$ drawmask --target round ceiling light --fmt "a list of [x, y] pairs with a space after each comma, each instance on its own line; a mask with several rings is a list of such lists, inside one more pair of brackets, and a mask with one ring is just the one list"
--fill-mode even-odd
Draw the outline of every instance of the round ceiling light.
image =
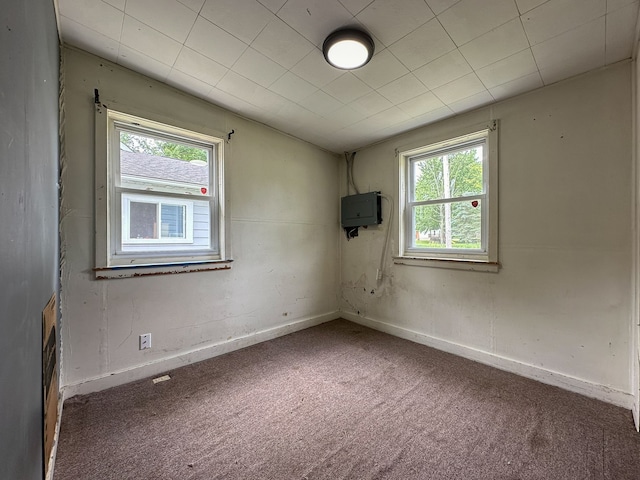
[[323, 47], [323, 54], [328, 63], [337, 68], [347, 70], [355, 69], [363, 66], [372, 58], [374, 51], [374, 42], [368, 34], [360, 30], [354, 29], [342, 29], [334, 32], [329, 35], [324, 42]]

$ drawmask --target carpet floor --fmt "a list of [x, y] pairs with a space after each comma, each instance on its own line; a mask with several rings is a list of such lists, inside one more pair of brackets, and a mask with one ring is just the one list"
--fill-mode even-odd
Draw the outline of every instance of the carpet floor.
[[447, 479], [546, 480], [583, 479], [640, 480], [640, 435], [635, 431], [629, 411], [344, 321], [338, 320], [169, 372], [171, 380], [155, 384], [148, 379], [65, 401], [55, 469], [55, 480], [101, 479], [223, 479], [227, 480]]

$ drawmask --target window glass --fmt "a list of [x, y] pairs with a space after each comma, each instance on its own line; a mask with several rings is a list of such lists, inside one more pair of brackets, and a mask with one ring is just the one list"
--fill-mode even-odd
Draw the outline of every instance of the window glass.
[[131, 202], [129, 206], [130, 219], [129, 222], [129, 238], [134, 239], [158, 239], [157, 218], [157, 204], [153, 203], [139, 202]]
[[419, 155], [410, 158], [410, 178], [412, 206], [412, 222], [414, 234], [411, 246], [418, 248], [437, 248], [473, 250], [482, 250], [482, 202], [485, 192], [483, 178], [485, 142], [481, 141], [463, 147]]
[[185, 224], [186, 216], [185, 218], [186, 207], [182, 205], [178, 205], [162, 204], [161, 209], [161, 234], [162, 238], [185, 238]]

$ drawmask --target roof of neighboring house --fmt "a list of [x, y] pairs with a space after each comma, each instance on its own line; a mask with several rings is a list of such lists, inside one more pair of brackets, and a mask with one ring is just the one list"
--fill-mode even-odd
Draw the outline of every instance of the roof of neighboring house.
[[137, 153], [120, 150], [121, 175], [133, 176], [152, 179], [203, 185], [208, 185], [208, 166], [200, 166], [186, 161], [141, 153]]

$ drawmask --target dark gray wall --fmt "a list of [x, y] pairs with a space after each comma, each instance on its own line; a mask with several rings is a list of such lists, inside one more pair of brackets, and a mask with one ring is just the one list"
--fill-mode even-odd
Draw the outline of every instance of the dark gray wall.
[[41, 313], [51, 295], [57, 290], [58, 278], [58, 80], [59, 60], [57, 30], [52, 0], [3, 0], [0, 12], [0, 365], [0, 479], [13, 480], [41, 479], [43, 475], [42, 421], [42, 326]]

